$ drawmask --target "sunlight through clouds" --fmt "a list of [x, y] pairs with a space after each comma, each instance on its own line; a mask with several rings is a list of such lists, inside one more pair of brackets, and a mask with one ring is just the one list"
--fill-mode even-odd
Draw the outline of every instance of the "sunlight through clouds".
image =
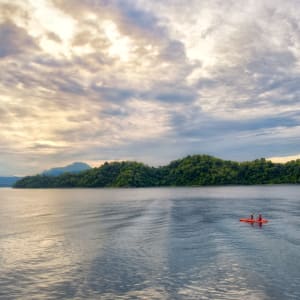
[[111, 21], [105, 20], [102, 25], [105, 33], [107, 37], [111, 44], [108, 51], [109, 51], [109, 55], [118, 57], [121, 61], [129, 61], [130, 54], [130, 50], [133, 46], [129, 38], [127, 37], [122, 37], [116, 25], [116, 24]]
[[[46, 0], [31, 0], [29, 1], [32, 6], [32, 17], [29, 23], [28, 30], [29, 34], [40, 40], [39, 41], [40, 46], [44, 52], [50, 55], [55, 56], [62, 56], [69, 57], [71, 54], [70, 43], [73, 36], [76, 24], [75, 20], [65, 14], [54, 6], [53, 7], [52, 3]], [[51, 34], [50, 39], [46, 32], [48, 32]], [[56, 35], [56, 39], [52, 38]]]
[[136, 0], [113, 1], [97, 0], [35, 0], [17, 1], [0, 0], [0, 101], [1, 139], [0, 174], [19, 174], [28, 172], [28, 165], [32, 173], [40, 171], [40, 165], [50, 166], [75, 161], [98, 161], [128, 158], [141, 160], [153, 164], [163, 163], [191, 153], [206, 153], [228, 159], [241, 160], [262, 157], [294, 156], [299, 154], [300, 98], [300, 19], [299, 8], [293, 1], [265, 0], [259, 2], [248, 0], [242, 3], [234, 1], [202, 1], [192, 0], [187, 4], [178, 0], [154, 1]]

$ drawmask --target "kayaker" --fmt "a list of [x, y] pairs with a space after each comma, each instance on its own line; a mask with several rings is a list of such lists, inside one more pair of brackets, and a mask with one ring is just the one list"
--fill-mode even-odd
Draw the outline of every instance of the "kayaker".
[[263, 215], [259, 214], [258, 219], [259, 222], [263, 221], [262, 220], [262, 216]]
[[250, 216], [251, 221], [252, 220], [254, 220], [254, 215], [252, 213]]

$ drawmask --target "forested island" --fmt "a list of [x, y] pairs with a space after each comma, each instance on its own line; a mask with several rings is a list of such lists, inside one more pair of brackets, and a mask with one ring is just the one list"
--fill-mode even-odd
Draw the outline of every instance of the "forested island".
[[139, 162], [129, 161], [104, 163], [101, 167], [94, 168], [75, 174], [69, 173], [65, 173], [58, 176], [50, 176], [43, 174], [25, 177], [17, 181], [14, 186], [16, 188], [58, 188], [81, 187], [93, 188], [94, 187], [147, 187], [170, 186], [198, 186], [221, 185], [242, 185], [265, 184], [300, 183], [300, 160], [291, 161], [284, 164], [278, 163], [274, 163], [263, 158], [252, 161], [243, 162], [239, 162], [224, 160], [207, 155], [194, 155], [173, 161], [165, 166], [155, 167], [151, 167]]

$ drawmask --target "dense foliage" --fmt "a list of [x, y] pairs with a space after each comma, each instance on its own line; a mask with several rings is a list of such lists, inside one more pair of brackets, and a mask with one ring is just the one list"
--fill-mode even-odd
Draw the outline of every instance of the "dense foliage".
[[195, 155], [180, 159], [172, 162], [168, 165], [156, 168], [152, 167], [136, 162], [118, 162], [106, 163], [100, 167], [81, 172], [77, 174], [65, 173], [59, 176], [54, 176], [38, 175], [25, 177], [15, 183], [14, 187], [19, 188], [89, 187], [142, 187], [165, 186], [191, 186], [214, 185], [245, 184], [243, 185], [259, 184], [300, 183], [300, 160], [292, 161], [285, 164], [273, 163], [262, 158], [249, 162], [241, 162], [227, 161], [206, 155]]

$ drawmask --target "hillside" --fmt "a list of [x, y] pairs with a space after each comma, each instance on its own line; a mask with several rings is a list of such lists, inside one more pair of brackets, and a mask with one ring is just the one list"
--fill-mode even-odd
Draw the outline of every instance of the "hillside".
[[64, 173], [78, 173], [92, 168], [88, 165], [88, 164], [80, 162], [76, 162], [69, 165], [62, 167], [60, 167], [52, 168], [43, 172], [43, 175], [54, 176], [58, 176]]
[[45, 188], [68, 187], [143, 187], [166, 186], [193, 186], [243, 184], [245, 185], [260, 184], [300, 183], [300, 160], [292, 161], [285, 164], [273, 163], [262, 158], [249, 162], [237, 162], [224, 160], [206, 155], [195, 155], [193, 156], [188, 156], [182, 159], [176, 160], [165, 166], [155, 168], [136, 162], [118, 162], [106, 163], [100, 167], [92, 169], [75, 174], [65, 173], [55, 177], [44, 175], [29, 176], [17, 181], [14, 187], [19, 188]]

